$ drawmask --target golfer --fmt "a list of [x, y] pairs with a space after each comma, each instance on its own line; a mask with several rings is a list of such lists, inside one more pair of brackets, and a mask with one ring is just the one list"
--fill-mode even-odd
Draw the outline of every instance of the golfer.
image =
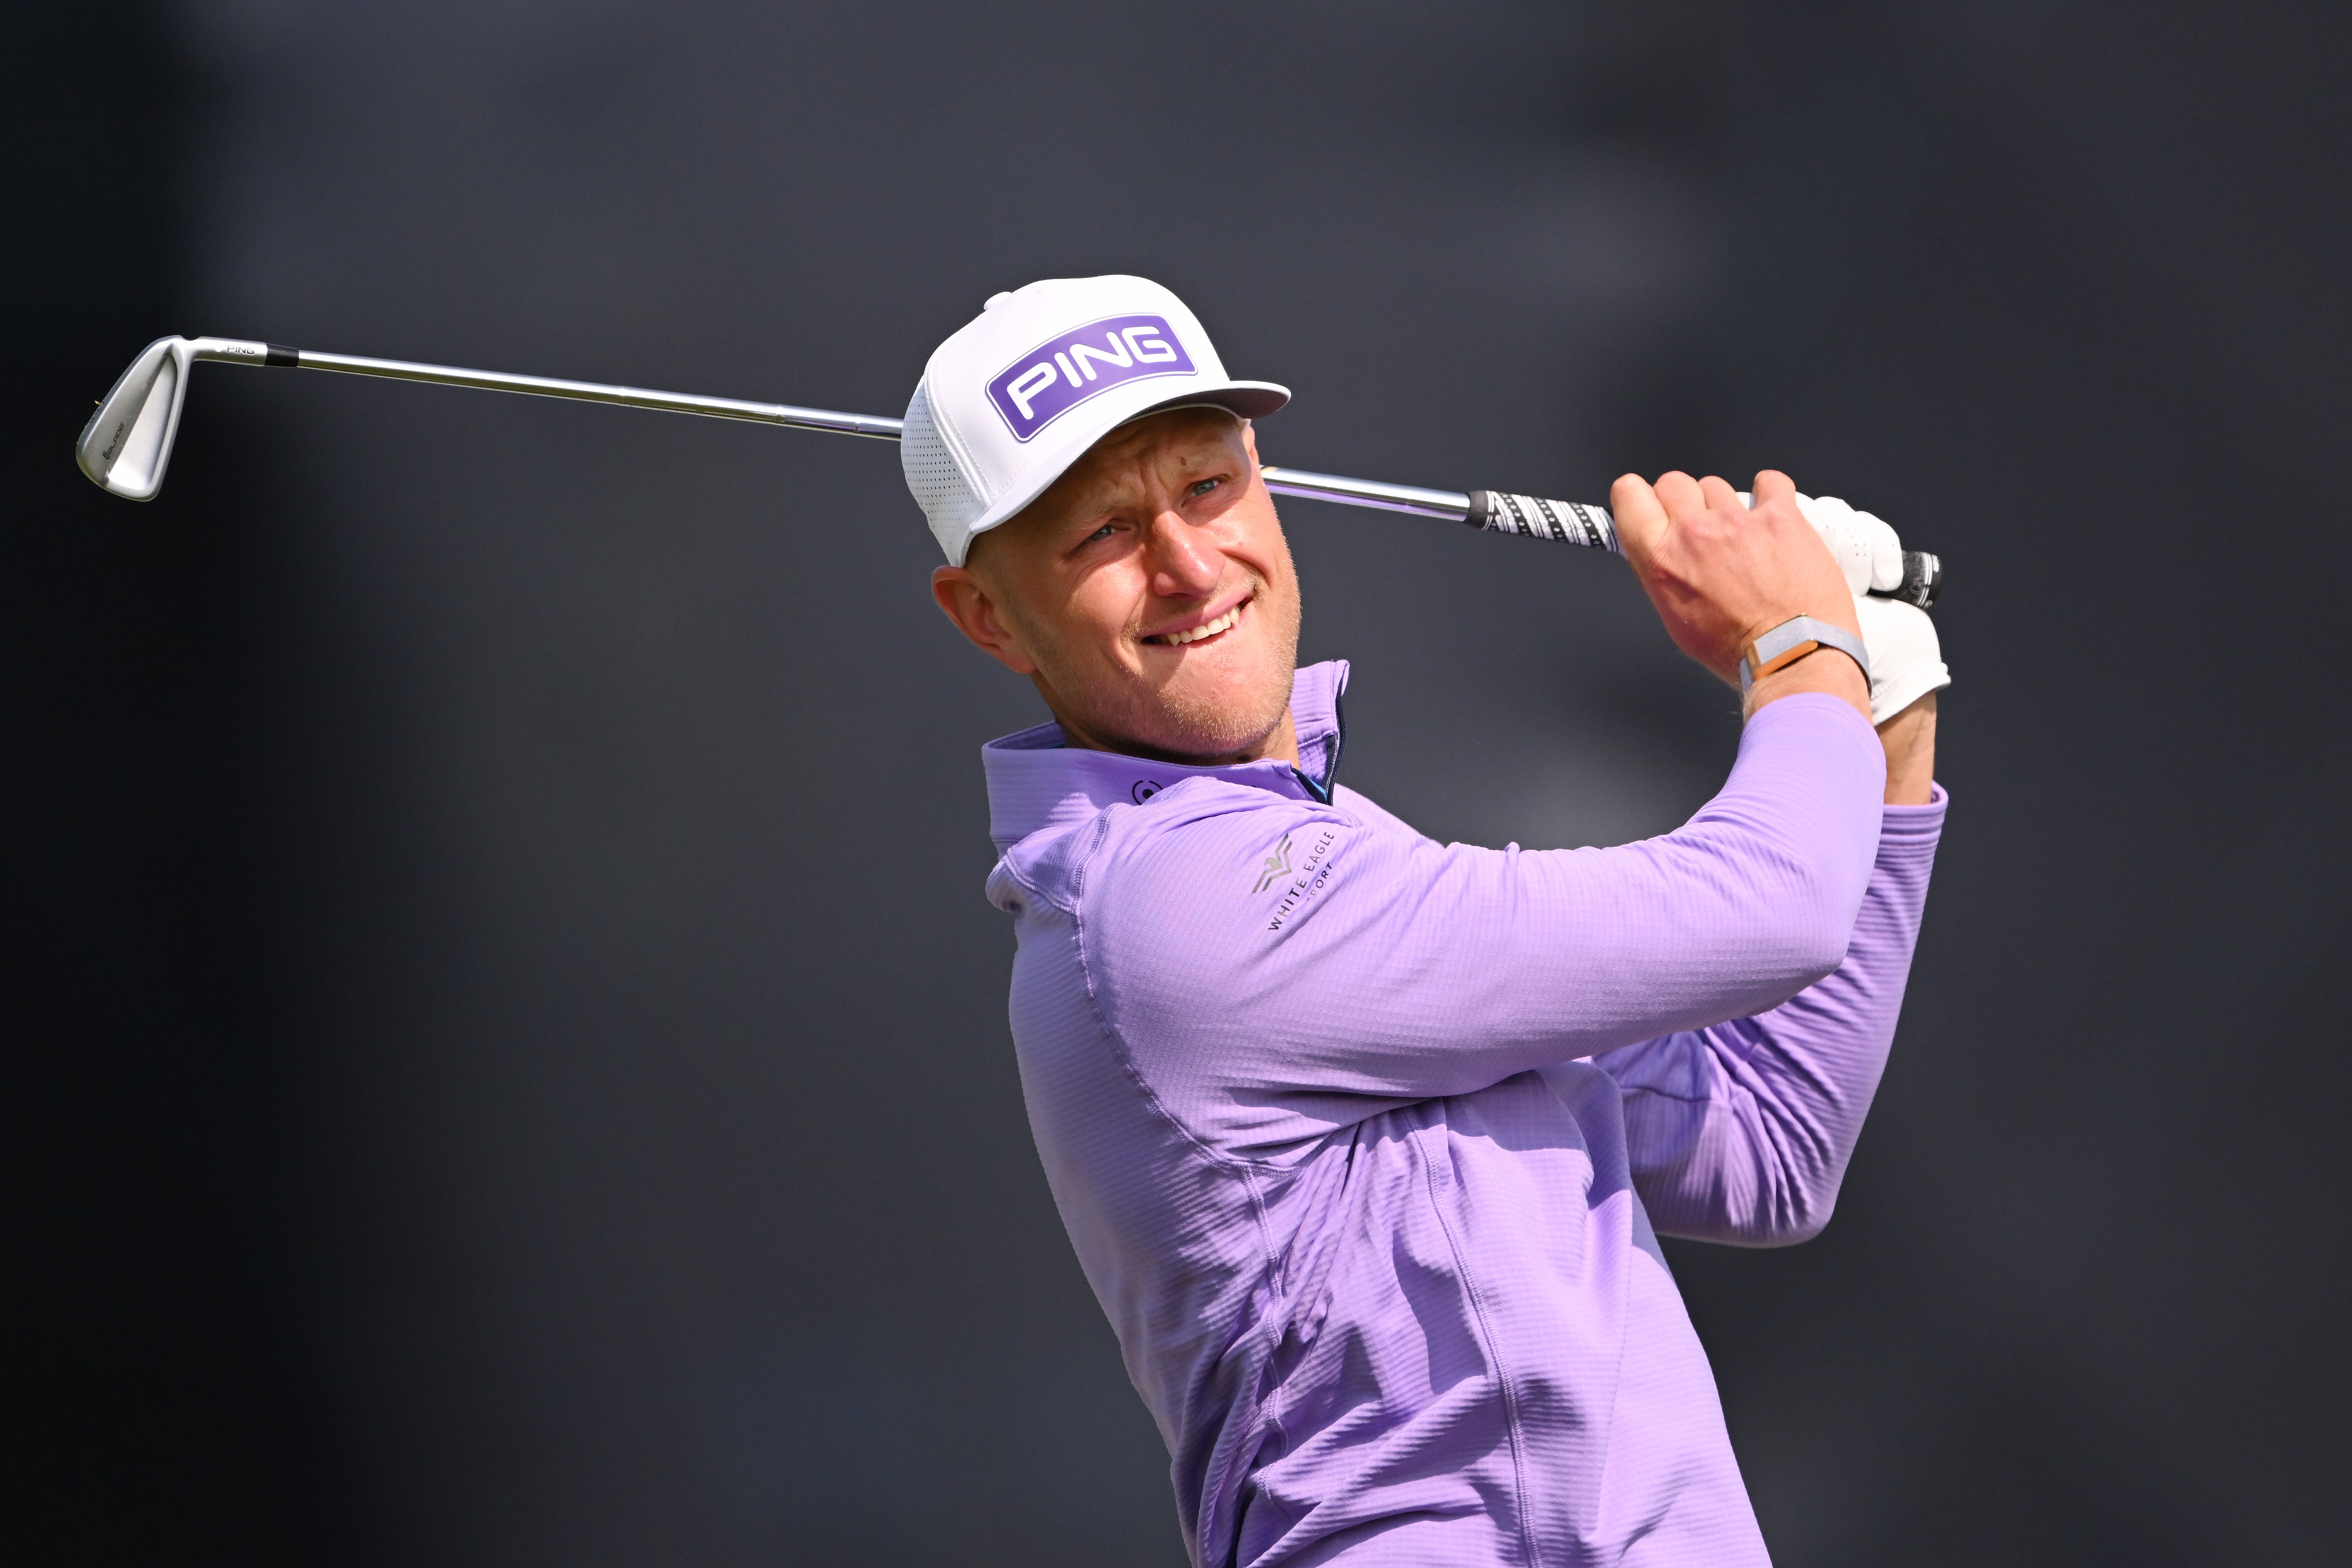
[[1231, 379], [1195, 318], [1157, 284], [1118, 277], [1040, 282], [999, 297], [934, 353], [906, 416], [905, 472], [946, 553], [934, 596], [968, 639], [1037, 688], [1054, 721], [982, 749], [997, 860], [986, 893], [1016, 926], [1010, 1016], [1034, 1137], [1068, 1233], [1167, 1446], [1186, 1545], [1195, 1564], [1759, 1564], [1768, 1561], [1703, 1353], [1655, 1237], [1764, 1246], [1803, 1241], [1826, 1224], [1894, 1031], [1946, 803], [1931, 778], [1935, 690], [1948, 679], [1924, 614], [1854, 595], [1783, 475], [1757, 475], [1752, 510], [1720, 479], [1619, 479], [1612, 500], [1625, 553], [1677, 647], [1744, 692], [1740, 752], [1720, 793], [1676, 832], [1622, 847], [1535, 851], [1436, 844], [1342, 783], [1344, 662], [1295, 668], [1301, 589], [1256, 458], [1253, 424], [1288, 399], [1281, 386]]

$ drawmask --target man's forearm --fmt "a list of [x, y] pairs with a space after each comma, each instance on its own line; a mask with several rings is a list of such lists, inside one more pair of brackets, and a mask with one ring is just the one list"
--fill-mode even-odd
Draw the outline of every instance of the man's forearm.
[[1933, 785], [1938, 693], [1932, 690], [1876, 729], [1885, 752], [1887, 771], [1885, 804], [1892, 805], [1916, 805], [1929, 803]]
[[1755, 1016], [1652, 1041], [1596, 1058], [1624, 1090], [1629, 1158], [1651, 1219], [1661, 1233], [1745, 1245], [1777, 1245], [1805, 1239], [1826, 1222], [1882, 1070], [1898, 1018], [1944, 811], [1933, 799], [1927, 805], [1886, 810], [1877, 859], [1844, 961], [1833, 973], [1778, 1008]]

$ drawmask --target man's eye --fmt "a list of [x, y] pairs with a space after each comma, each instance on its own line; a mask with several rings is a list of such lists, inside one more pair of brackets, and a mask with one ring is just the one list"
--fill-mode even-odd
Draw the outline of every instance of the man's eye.
[[1116, 524], [1106, 523], [1086, 538], [1081, 543], [1091, 543], [1108, 537], [1115, 531]]
[[1187, 492], [1190, 497], [1196, 497], [1206, 494], [1223, 481], [1219, 478], [1210, 478], [1195, 482]]

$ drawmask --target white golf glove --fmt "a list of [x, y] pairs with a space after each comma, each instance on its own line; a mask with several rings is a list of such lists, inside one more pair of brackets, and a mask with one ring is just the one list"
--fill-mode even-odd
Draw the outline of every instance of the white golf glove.
[[1874, 515], [1855, 510], [1839, 498], [1797, 496], [1800, 510], [1820, 533], [1843, 571], [1855, 600], [1857, 616], [1870, 660], [1872, 721], [1882, 725], [1929, 691], [1939, 689], [1951, 682], [1933, 622], [1927, 613], [1906, 602], [1867, 596], [1867, 590], [1899, 587], [1903, 575], [1902, 549], [1895, 530]]
[[1856, 612], [1871, 667], [1870, 695], [1873, 724], [1884, 724], [1923, 696], [1950, 684], [1949, 671], [1941, 658], [1938, 638], [1930, 616], [1914, 605], [1898, 600], [1855, 595]]
[[1901, 586], [1904, 570], [1901, 543], [1893, 528], [1873, 514], [1857, 510], [1841, 499], [1831, 497], [1810, 498], [1801, 494], [1795, 497], [1801, 512], [1816, 530], [1838, 563], [1853, 593], [1862, 595], [1874, 588], [1885, 592]]

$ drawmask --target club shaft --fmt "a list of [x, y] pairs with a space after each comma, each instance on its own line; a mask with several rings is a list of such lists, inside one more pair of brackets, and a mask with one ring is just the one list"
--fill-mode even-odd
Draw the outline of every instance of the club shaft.
[[1265, 467], [1260, 475], [1267, 489], [1279, 494], [1318, 500], [1339, 504], [1399, 511], [1412, 515], [1458, 521], [1468, 520], [1472, 498], [1466, 493], [1347, 478], [1279, 467]]
[[[901, 437], [902, 420], [845, 412], [433, 364], [281, 348], [231, 340], [203, 339], [194, 353], [200, 359], [253, 365], [274, 365], [569, 399], [894, 440]], [[1465, 493], [1270, 467], [1262, 471], [1266, 487], [1276, 493], [1456, 521], [1468, 518], [1472, 499]]]
[[[355, 356], [296, 350], [299, 368], [556, 397], [895, 440], [901, 439], [902, 420], [792, 405]], [[1268, 489], [1278, 493], [1459, 521], [1469, 514], [1468, 494], [1269, 467], [1263, 473]]]
[[[901, 439], [903, 422], [895, 418], [633, 387], [317, 352], [236, 340], [204, 338], [192, 345], [195, 358], [271, 367], [300, 368], [592, 402], [893, 440]], [[1616, 552], [1620, 545], [1605, 509], [1489, 491], [1463, 492], [1391, 483], [1268, 466], [1260, 471], [1267, 489], [1278, 494], [1472, 524], [1485, 530], [1524, 535]]]

